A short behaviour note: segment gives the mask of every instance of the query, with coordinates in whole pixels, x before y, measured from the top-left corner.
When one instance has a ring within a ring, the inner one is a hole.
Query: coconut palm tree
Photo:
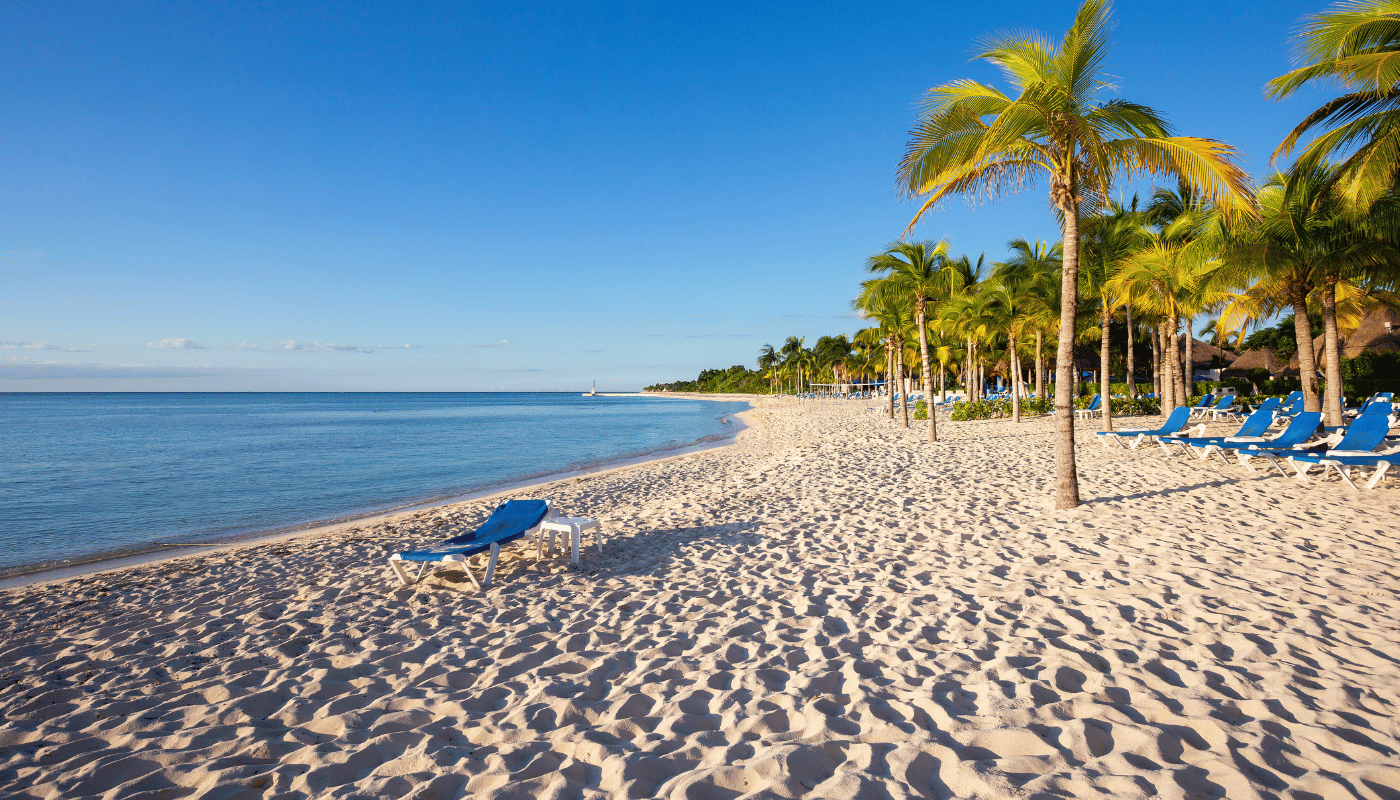
[[[882,252],[869,258],[866,264],[868,272],[884,274],[890,279],[889,288],[906,294],[912,302],[919,344],[925,397],[929,410],[927,417],[929,443],[937,442],[936,418],[931,401],[933,387],[929,350],[928,327],[928,303],[946,299],[958,286],[961,276],[950,264],[948,240],[944,239],[936,243],[929,241],[892,243]]]
[[[1291,175],[1275,175],[1259,193],[1260,220],[1254,224],[1236,231],[1226,250],[1226,265],[1217,283],[1247,290],[1226,307],[1222,318],[1227,328],[1238,329],[1247,318],[1259,319],[1292,307],[1306,409],[1325,411],[1328,426],[1342,424],[1339,299],[1364,293],[1364,284],[1392,282],[1400,255],[1400,216],[1393,196],[1374,201],[1366,214],[1353,214],[1345,198],[1328,190],[1338,182],[1341,168],[1324,162],[1307,172],[1297,170]],[[1320,405],[1315,381],[1316,367],[1307,312],[1307,297],[1315,296],[1323,319],[1326,395]]]
[[[1305,134],[1322,131],[1298,156],[1292,175],[1300,177],[1314,174],[1327,162],[1351,151],[1329,176],[1348,210],[1361,212],[1396,188],[1400,173],[1400,107],[1395,103],[1400,94],[1400,4],[1392,0],[1346,0],[1321,13],[1308,18],[1300,37],[1301,67],[1271,81],[1265,88],[1274,100],[1288,97],[1310,83],[1338,83],[1347,93],[1329,101],[1307,116],[1280,144],[1272,156],[1274,163],[1290,155]]]
[[[1104,214],[1091,217],[1086,221],[1080,272],[1081,292],[1097,301],[1099,316],[1100,347],[1099,392],[1102,398],[1101,413],[1104,431],[1112,431],[1110,356],[1110,326],[1119,300],[1111,290],[1111,281],[1122,263],[1143,244],[1142,227],[1137,213],[1110,200]],[[1132,367],[1130,353],[1127,367]]]
[[[996,265],[993,273],[1000,281],[1014,283],[1016,292],[1020,297],[1020,312],[1025,324],[1023,330],[1028,337],[1033,331],[1035,338],[1034,353],[1036,376],[1036,397],[1045,397],[1043,345],[1044,337],[1055,333],[1058,323],[1059,277],[1062,265],[1062,248],[1059,243],[1051,244],[1038,240],[1033,244],[1024,239],[1017,238],[1009,241],[1010,258]]]
[[[757,363],[759,369],[767,372],[769,376],[770,388],[770,394],[774,393],[774,370],[780,360],[780,356],[770,344],[765,344],[760,350],[760,354]]]
[[[1214,250],[1201,239],[1192,237],[1201,224],[1196,213],[1184,214],[1157,230],[1143,229],[1141,247],[1121,261],[1116,273],[1109,279],[1106,291],[1131,302],[1137,307],[1162,318],[1163,324],[1159,325],[1159,337],[1163,355],[1162,410],[1186,402],[1189,395],[1181,365],[1178,344],[1178,329],[1194,298],[1201,295],[1200,288],[1219,266]],[[1186,335],[1190,336],[1191,328],[1187,326]]]
[[[903,352],[906,339],[913,329],[912,312],[907,299],[889,277],[862,281],[862,291],[852,303],[853,309],[860,311],[868,318],[876,322],[885,343],[888,363],[886,388],[889,400],[888,418],[894,420],[894,397],[896,393],[903,393]],[[907,405],[907,398],[901,397],[904,427],[909,428]]]
[[[1070,388],[1073,369],[1073,335],[1078,297],[1079,224],[1081,211],[1091,211],[1109,196],[1114,177],[1153,174],[1177,176],[1226,206],[1247,213],[1251,188],[1247,174],[1236,164],[1234,150],[1219,140],[1172,136],[1164,119],[1154,109],[1121,99],[1101,100],[1099,96],[1108,84],[1102,69],[1110,44],[1109,4],[1103,0],[1084,0],[1069,31],[1058,44],[1038,35],[1006,34],[989,40],[977,57],[998,65],[1014,87],[1014,97],[986,84],[963,79],[931,89],[899,169],[898,187],[908,195],[925,198],[909,229],[930,209],[952,195],[993,196],[1018,189],[1039,175],[1048,178],[1050,202],[1061,218],[1064,243],[1061,318],[1057,363],[1056,507],[1071,508],[1079,505]]]

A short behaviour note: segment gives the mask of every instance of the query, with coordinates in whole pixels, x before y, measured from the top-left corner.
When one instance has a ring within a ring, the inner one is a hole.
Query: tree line
[[[1150,345],[1153,381],[1164,411],[1192,396],[1193,322],[1209,314],[1218,341],[1227,341],[1291,311],[1306,409],[1323,411],[1328,425],[1342,424],[1341,336],[1378,302],[1400,307],[1400,105],[1400,4],[1390,0],[1351,0],[1305,20],[1299,42],[1302,65],[1264,87],[1270,97],[1285,98],[1308,84],[1337,85],[1343,93],[1310,114],[1282,139],[1272,157],[1276,165],[1297,156],[1258,184],[1241,168],[1235,148],[1215,139],[1176,135],[1159,111],[1123,98],[1103,99],[1112,27],[1108,2],[1086,0],[1060,41],[1023,33],[994,36],[977,53],[1007,76],[1007,91],[972,80],[954,80],[928,90],[895,177],[901,194],[922,203],[901,237],[866,260],[867,274],[852,305],[872,323],[852,337],[823,337],[811,348],[795,336],[776,349],[765,344],[755,374],[771,391],[799,390],[820,378],[837,383],[916,373],[931,391],[955,375],[974,400],[989,373],[1003,375],[1011,388],[1013,421],[1020,422],[1020,397],[1054,393],[1057,508],[1079,505],[1072,408],[1076,343],[1099,342],[1099,393],[1111,396],[1111,329],[1127,330],[1122,359],[1130,394],[1137,395],[1135,347],[1144,337]],[[907,237],[937,206],[953,197],[992,199],[1043,178],[1062,232],[1059,242],[1011,240],[1006,259],[989,264],[951,253],[949,238],[914,241]],[[1114,200],[1114,186],[1146,176],[1170,179],[1142,202]],[[1323,365],[1315,364],[1310,316],[1322,323]],[[929,413],[927,441],[937,442],[937,414]],[[1103,426],[1112,430],[1111,404],[1104,403]]]

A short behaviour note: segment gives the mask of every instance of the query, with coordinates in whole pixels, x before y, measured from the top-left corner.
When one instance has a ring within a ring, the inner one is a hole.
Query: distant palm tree
[[[770,394],[774,393],[774,371],[780,360],[780,356],[770,344],[765,344],[761,349],[757,364],[760,369],[768,373],[770,385]]]
[[[1032,244],[1018,237],[1007,244],[1012,256],[995,267],[994,273],[1001,281],[1014,285],[1014,289],[1022,298],[1020,305],[1027,329],[1035,333],[1036,397],[1045,398],[1043,343],[1044,336],[1058,330],[1060,289],[1059,284],[1062,262],[1062,247],[1061,243],[1048,244],[1039,240]]]
[[[1056,508],[1071,508],[1079,505],[1070,386],[1074,372],[1073,348],[1078,285],[1079,225],[1082,206],[1095,207],[1109,196],[1115,175],[1173,174],[1199,188],[1203,195],[1248,213],[1251,188],[1248,176],[1235,162],[1235,151],[1224,143],[1203,138],[1170,136],[1167,122],[1152,108],[1119,99],[1100,101],[1097,96],[1108,85],[1102,68],[1109,49],[1109,6],[1105,0],[1084,0],[1072,26],[1058,45],[1036,35],[1010,34],[991,39],[977,56],[999,66],[1018,94],[1015,98],[987,85],[964,79],[929,90],[924,110],[899,168],[899,187],[910,195],[926,198],[910,225],[910,230],[926,212],[951,195],[994,195],[1019,188],[1038,175],[1048,177],[1051,203],[1062,219],[1064,250],[1056,403]]]
[[[1138,214],[1111,201],[1107,205],[1106,214],[1092,217],[1086,221],[1080,275],[1082,292],[1098,301],[1100,337],[1100,376],[1101,414],[1104,431],[1112,431],[1110,356],[1110,327],[1118,300],[1111,288],[1111,280],[1124,261],[1145,242]],[[1132,369],[1130,354],[1127,367]]]
[[[947,239],[936,242],[896,242],[889,245],[883,252],[869,258],[866,264],[868,272],[885,274],[890,280],[879,285],[904,294],[912,301],[919,342],[925,400],[927,406],[928,442],[937,442],[936,419],[932,403],[932,382],[927,325],[928,302],[945,300],[958,288],[959,274],[950,267]]]
[[[805,337],[789,336],[782,347],[780,352],[783,357],[784,365],[794,376],[794,394],[801,395],[803,356],[805,352]]]
[[[903,352],[906,334],[912,331],[912,314],[907,302],[898,292],[879,284],[889,282],[888,278],[863,281],[861,294],[852,302],[852,307],[877,323],[885,343],[887,356],[886,385],[889,403],[888,418],[894,420],[894,395],[902,392],[903,376]],[[901,397],[904,427],[909,428],[906,398]]]

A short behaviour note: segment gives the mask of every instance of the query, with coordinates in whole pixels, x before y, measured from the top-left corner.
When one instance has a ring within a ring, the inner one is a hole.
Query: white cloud
[[[402,345],[376,345],[371,347],[370,349],[379,350],[402,349],[422,349],[421,345],[406,344]]]
[[[514,343],[506,339],[499,340],[500,341],[487,344],[476,345],[472,345],[472,347],[481,348],[489,348],[504,347],[513,345]]]
[[[156,342],[147,342],[146,346],[149,348],[164,349],[206,349],[192,339],[182,338],[172,338],[160,340]]]
[[[287,340],[276,342],[263,342],[257,343],[243,342],[222,343],[214,346],[224,348],[230,348],[247,351],[274,352],[344,352],[367,353],[374,352],[374,348],[367,349],[355,345],[328,343],[316,341],[303,342],[298,340]]]
[[[0,349],[16,349],[50,351],[65,352],[87,352],[89,351],[77,348],[70,348],[62,347],[45,343],[14,340],[0,340]]]

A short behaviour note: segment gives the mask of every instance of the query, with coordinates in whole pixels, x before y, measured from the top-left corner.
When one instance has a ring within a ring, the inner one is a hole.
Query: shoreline
[[[30,569],[22,566],[0,576],[0,592],[35,585],[59,583],[79,577],[112,572],[216,552],[285,541],[307,536],[331,533],[345,528],[390,522],[398,517],[499,496],[523,490],[608,474],[645,465],[662,463],[704,451],[729,446],[750,426],[746,417],[758,407],[751,399],[750,408],[731,415],[737,422],[733,429],[676,446],[641,453],[623,454],[617,457],[488,485],[460,494],[413,502],[407,505],[329,520],[315,521],[290,527],[252,533],[225,542],[155,543],[148,549],[94,555],[90,560],[55,565],[39,564]],[[733,402],[740,396],[705,397]]]

